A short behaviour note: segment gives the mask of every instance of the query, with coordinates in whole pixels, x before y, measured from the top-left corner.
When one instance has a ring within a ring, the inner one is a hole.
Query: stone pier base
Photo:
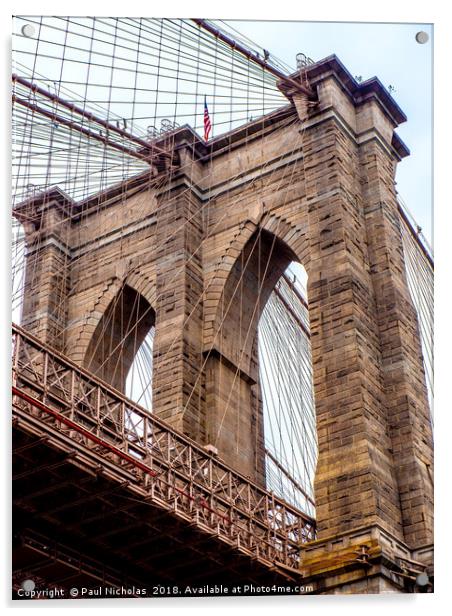
[[[304,586],[312,589],[307,594],[367,594],[400,593],[433,592],[433,546],[429,545],[419,549],[412,550],[385,530],[378,526],[360,528],[337,536],[309,543],[302,548],[301,559],[301,568],[304,578]]]

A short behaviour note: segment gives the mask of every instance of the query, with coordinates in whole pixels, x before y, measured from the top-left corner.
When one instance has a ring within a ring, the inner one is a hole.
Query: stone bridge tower
[[[28,244],[26,289],[22,325],[121,391],[136,348],[154,325],[153,412],[198,442],[216,447],[221,459],[258,482],[263,480],[262,432],[256,338],[259,316],[277,280],[292,260],[302,263],[307,272],[319,453],[315,484],[318,539],[303,548],[302,566],[307,579],[315,579],[327,593],[335,589],[370,592],[397,589],[390,565],[400,559],[430,562],[433,524],[432,439],[417,319],[407,286],[394,181],[396,163],[409,152],[393,130],[406,118],[377,78],[358,85],[334,55],[307,68],[306,76],[319,101],[310,105],[294,91],[285,91],[291,104],[205,144],[188,126],[175,130],[164,143],[174,153],[173,166],[156,179],[147,172],[78,204],[56,189],[17,207],[16,216],[24,222]],[[380,556],[378,571],[346,566],[358,545],[365,560]]]

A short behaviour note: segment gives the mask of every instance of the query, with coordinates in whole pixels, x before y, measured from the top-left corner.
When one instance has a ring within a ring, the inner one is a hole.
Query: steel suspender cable
[[[82,246],[68,258],[69,233],[82,235],[79,227],[70,232],[70,221],[83,219],[86,226],[105,203],[116,200],[123,206],[105,213],[105,221],[115,219],[120,254],[129,235],[127,209],[128,200],[144,194],[152,198],[155,186],[164,190],[173,177],[174,167],[169,164],[162,173],[160,163],[173,149],[174,130],[187,123],[193,130],[191,148],[202,141],[204,95],[208,103],[218,155],[232,152],[233,131],[253,117],[255,134],[244,141],[270,146],[278,136],[266,132],[264,114],[285,106],[277,122],[289,128],[299,122],[276,83],[283,79],[311,98],[310,88],[287,77],[290,70],[272,57],[259,57],[250,42],[230,32],[231,28],[203,20],[100,18],[16,17],[13,49],[13,205],[21,211],[13,227],[13,318],[19,322],[23,297],[31,298],[39,282],[37,256],[47,240],[40,235],[26,258],[25,232],[33,238],[33,224],[38,226],[32,205],[51,197],[61,203],[60,219],[53,223],[52,232],[66,252],[55,267],[56,295],[53,318],[65,323],[64,293],[70,267],[80,267],[86,249]],[[241,346],[251,346],[258,355],[260,384],[264,415],[265,478],[268,488],[309,513],[314,514],[313,481],[317,452],[308,309],[302,271],[292,264],[279,280],[264,307],[262,290],[273,260],[263,257],[262,227],[257,228],[250,243],[250,256],[239,255],[241,274],[229,298],[222,297],[222,315],[213,336],[223,354],[221,331],[229,311],[239,305]],[[99,290],[99,296],[108,303],[85,367],[101,373],[108,366],[112,377],[124,382],[127,395],[152,410],[153,356],[160,353],[168,359],[178,339],[170,340],[164,351],[154,348],[155,325],[151,325],[150,310],[139,293],[127,300],[125,285],[111,276]],[[433,266],[431,257],[402,208],[401,225],[409,285],[418,314],[429,393],[432,383]],[[204,242],[220,227],[227,213],[215,219],[211,140],[200,149],[199,159],[205,166],[206,195],[198,209],[206,228]],[[260,316],[257,347],[252,323],[243,329],[247,267],[258,254],[257,295],[251,312]],[[263,201],[272,189],[276,172],[266,162],[250,184]],[[185,404],[198,404],[196,389],[215,344],[200,359],[193,388],[187,393]],[[171,239],[191,224],[194,214],[179,224],[154,247],[166,252]],[[72,343],[76,346],[96,314],[97,305],[82,316]],[[127,415],[128,427],[136,438],[143,437],[140,417],[132,412]],[[155,209],[147,209],[140,224],[154,224],[159,232]],[[232,209],[243,207],[241,194],[233,191],[227,192]],[[184,327],[189,327],[202,299],[198,299],[184,317]],[[21,27],[28,22],[35,27],[35,38],[22,37]],[[127,345],[134,360],[129,369],[122,357]],[[186,265],[199,258],[200,246],[186,256]],[[280,173],[285,182],[294,169],[288,164]],[[170,285],[182,271],[179,265],[167,278]],[[83,292],[78,281],[71,282],[73,295]],[[239,449],[239,427],[237,423],[234,446]],[[292,154],[302,147],[302,136],[294,145]],[[60,340],[72,335],[64,325]],[[225,402],[224,415],[233,402],[231,396]],[[96,367],[93,361],[94,351],[101,351]],[[233,384],[239,381],[240,356]],[[205,293],[209,292],[213,278],[205,282]],[[228,255],[221,255],[217,265],[222,266]],[[154,301],[158,302],[164,291],[157,290]],[[242,172],[239,168],[231,180],[238,180]],[[149,330],[142,340],[142,329],[145,323]],[[179,195],[189,194],[187,187]]]

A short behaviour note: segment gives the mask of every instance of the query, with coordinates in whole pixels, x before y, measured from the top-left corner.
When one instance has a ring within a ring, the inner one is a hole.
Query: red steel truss
[[[227,466],[194,442],[176,431],[105,383],[15,325],[13,331],[13,414],[15,419],[32,429],[37,426],[51,438],[69,439],[77,454],[90,459],[93,465],[101,463],[112,472],[127,472],[143,498],[211,535],[270,566],[280,565],[294,570],[299,567],[300,545],[315,538],[315,521]]]

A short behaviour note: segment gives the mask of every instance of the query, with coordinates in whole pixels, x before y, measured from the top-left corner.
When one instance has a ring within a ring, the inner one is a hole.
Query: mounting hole
[[[33,38],[35,34],[35,28],[33,25],[29,24],[25,24],[21,29],[22,35],[28,38]]]
[[[22,589],[27,592],[30,592],[34,590],[36,585],[34,581],[30,579],[25,579],[27,580],[22,581],[21,586]]]
[[[429,582],[429,578],[427,574],[425,573],[421,573],[417,575],[416,580],[416,584],[420,586],[426,586]]]
[[[415,37],[416,41],[420,44],[424,44],[428,42],[429,38],[429,35],[424,31],[420,31],[416,33]]]

